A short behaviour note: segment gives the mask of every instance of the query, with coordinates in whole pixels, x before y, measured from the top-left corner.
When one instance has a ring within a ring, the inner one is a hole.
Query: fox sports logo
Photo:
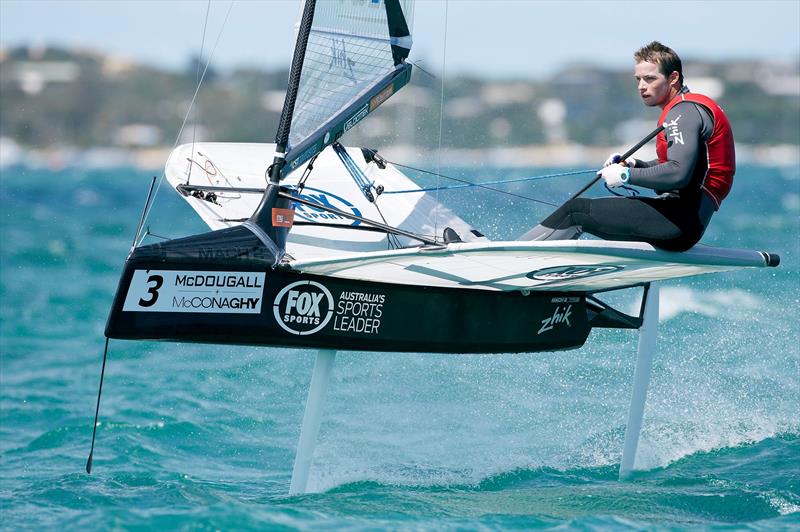
[[[299,335],[308,335],[313,334],[323,329],[331,319],[334,307],[332,295],[328,289],[321,284],[313,281],[298,281],[285,287],[279,292],[274,301],[273,310],[276,321],[283,329],[292,334]]]

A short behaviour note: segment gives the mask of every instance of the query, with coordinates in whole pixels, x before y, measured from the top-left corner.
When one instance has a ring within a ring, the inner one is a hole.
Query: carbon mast
[[[283,255],[287,237],[293,221],[293,203],[289,190],[280,185],[281,180],[290,172],[325,149],[410,81],[412,66],[405,61],[410,51],[412,40],[402,3],[410,11],[412,3],[408,1],[392,0],[349,6],[331,3],[317,4],[316,0],[306,0],[302,11],[286,95],[276,136],[276,148],[272,164],[267,168],[268,183],[260,203],[251,217],[243,224],[262,240],[270,239]]]
[[[272,163],[267,170],[268,183],[260,204],[249,220],[243,224],[262,240],[266,237],[272,240],[282,252],[285,251],[285,241],[291,224],[279,217],[282,211],[291,210],[291,203],[279,196],[282,171],[286,163],[286,152],[288,144],[291,121],[297,97],[308,40],[313,22],[316,0],[306,0],[303,10],[290,72],[287,91],[276,135],[276,148]],[[293,212],[288,215],[293,218]]]

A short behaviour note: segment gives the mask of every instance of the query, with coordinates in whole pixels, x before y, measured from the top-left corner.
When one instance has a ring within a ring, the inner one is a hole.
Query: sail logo
[[[299,335],[311,335],[323,329],[332,318],[334,309],[333,298],[329,290],[322,284],[312,281],[298,281],[283,288],[275,298],[273,306],[274,317],[281,328],[292,334]]]
[[[551,330],[557,325],[562,324],[566,324],[567,327],[571,327],[571,322],[569,321],[572,311],[572,305],[568,305],[562,311],[560,306],[557,306],[552,316],[541,320],[542,325],[536,334],[538,335]]]
[[[533,280],[537,280],[553,282],[596,276],[623,270],[623,266],[613,265],[594,266],[576,265],[569,265],[567,266],[561,266],[546,268],[529,272],[526,277]]]
[[[122,311],[145,312],[218,313],[243,313],[256,314],[260,313],[266,273],[259,272],[176,271],[172,270],[135,270],[130,282]]]
[[[331,54],[329,66],[329,71],[336,67],[342,69],[345,77],[354,83],[357,83],[353,68],[356,63],[348,56],[344,40],[339,40],[333,39],[331,42]]]
[[[361,211],[350,202],[344,198],[328,192],[310,187],[305,187],[302,194],[294,193],[302,199],[320,204],[320,205],[351,213],[357,216],[362,216]],[[337,214],[303,204],[295,203],[295,219],[311,223],[337,223],[341,221],[351,222],[351,220]],[[352,220],[352,223],[347,224],[354,227],[360,225],[359,220]]]

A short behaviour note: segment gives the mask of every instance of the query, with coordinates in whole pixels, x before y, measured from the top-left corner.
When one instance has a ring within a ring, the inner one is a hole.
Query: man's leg
[[[587,211],[589,207],[584,203],[591,200],[586,200],[582,198],[577,198],[564,204],[539,224],[521,236],[518,240],[529,241],[558,240],[564,240],[577,239],[583,231],[580,226],[575,220],[574,214],[578,212]]]
[[[668,249],[681,250],[688,249],[696,240],[692,241],[696,233],[697,240],[702,232],[695,231],[696,227],[700,227],[696,212],[685,212],[687,207],[671,199],[609,197],[593,199],[577,198],[567,202],[521,238],[521,240],[550,240],[568,238],[583,231],[607,240],[642,241]],[[676,220],[681,222],[680,227]]]
[[[539,224],[518,238],[518,240],[527,241],[561,240],[570,240],[579,238],[582,233],[581,229],[579,227],[573,226],[563,229],[555,229]]]

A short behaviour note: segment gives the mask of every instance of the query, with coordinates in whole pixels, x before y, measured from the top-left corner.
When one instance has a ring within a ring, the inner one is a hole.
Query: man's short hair
[[[682,87],[684,82],[683,77],[681,59],[675,51],[657,41],[653,41],[638,50],[634,53],[634,57],[637,62],[647,62],[659,65],[659,71],[667,77],[674,71],[678,72],[679,76],[679,83]]]

